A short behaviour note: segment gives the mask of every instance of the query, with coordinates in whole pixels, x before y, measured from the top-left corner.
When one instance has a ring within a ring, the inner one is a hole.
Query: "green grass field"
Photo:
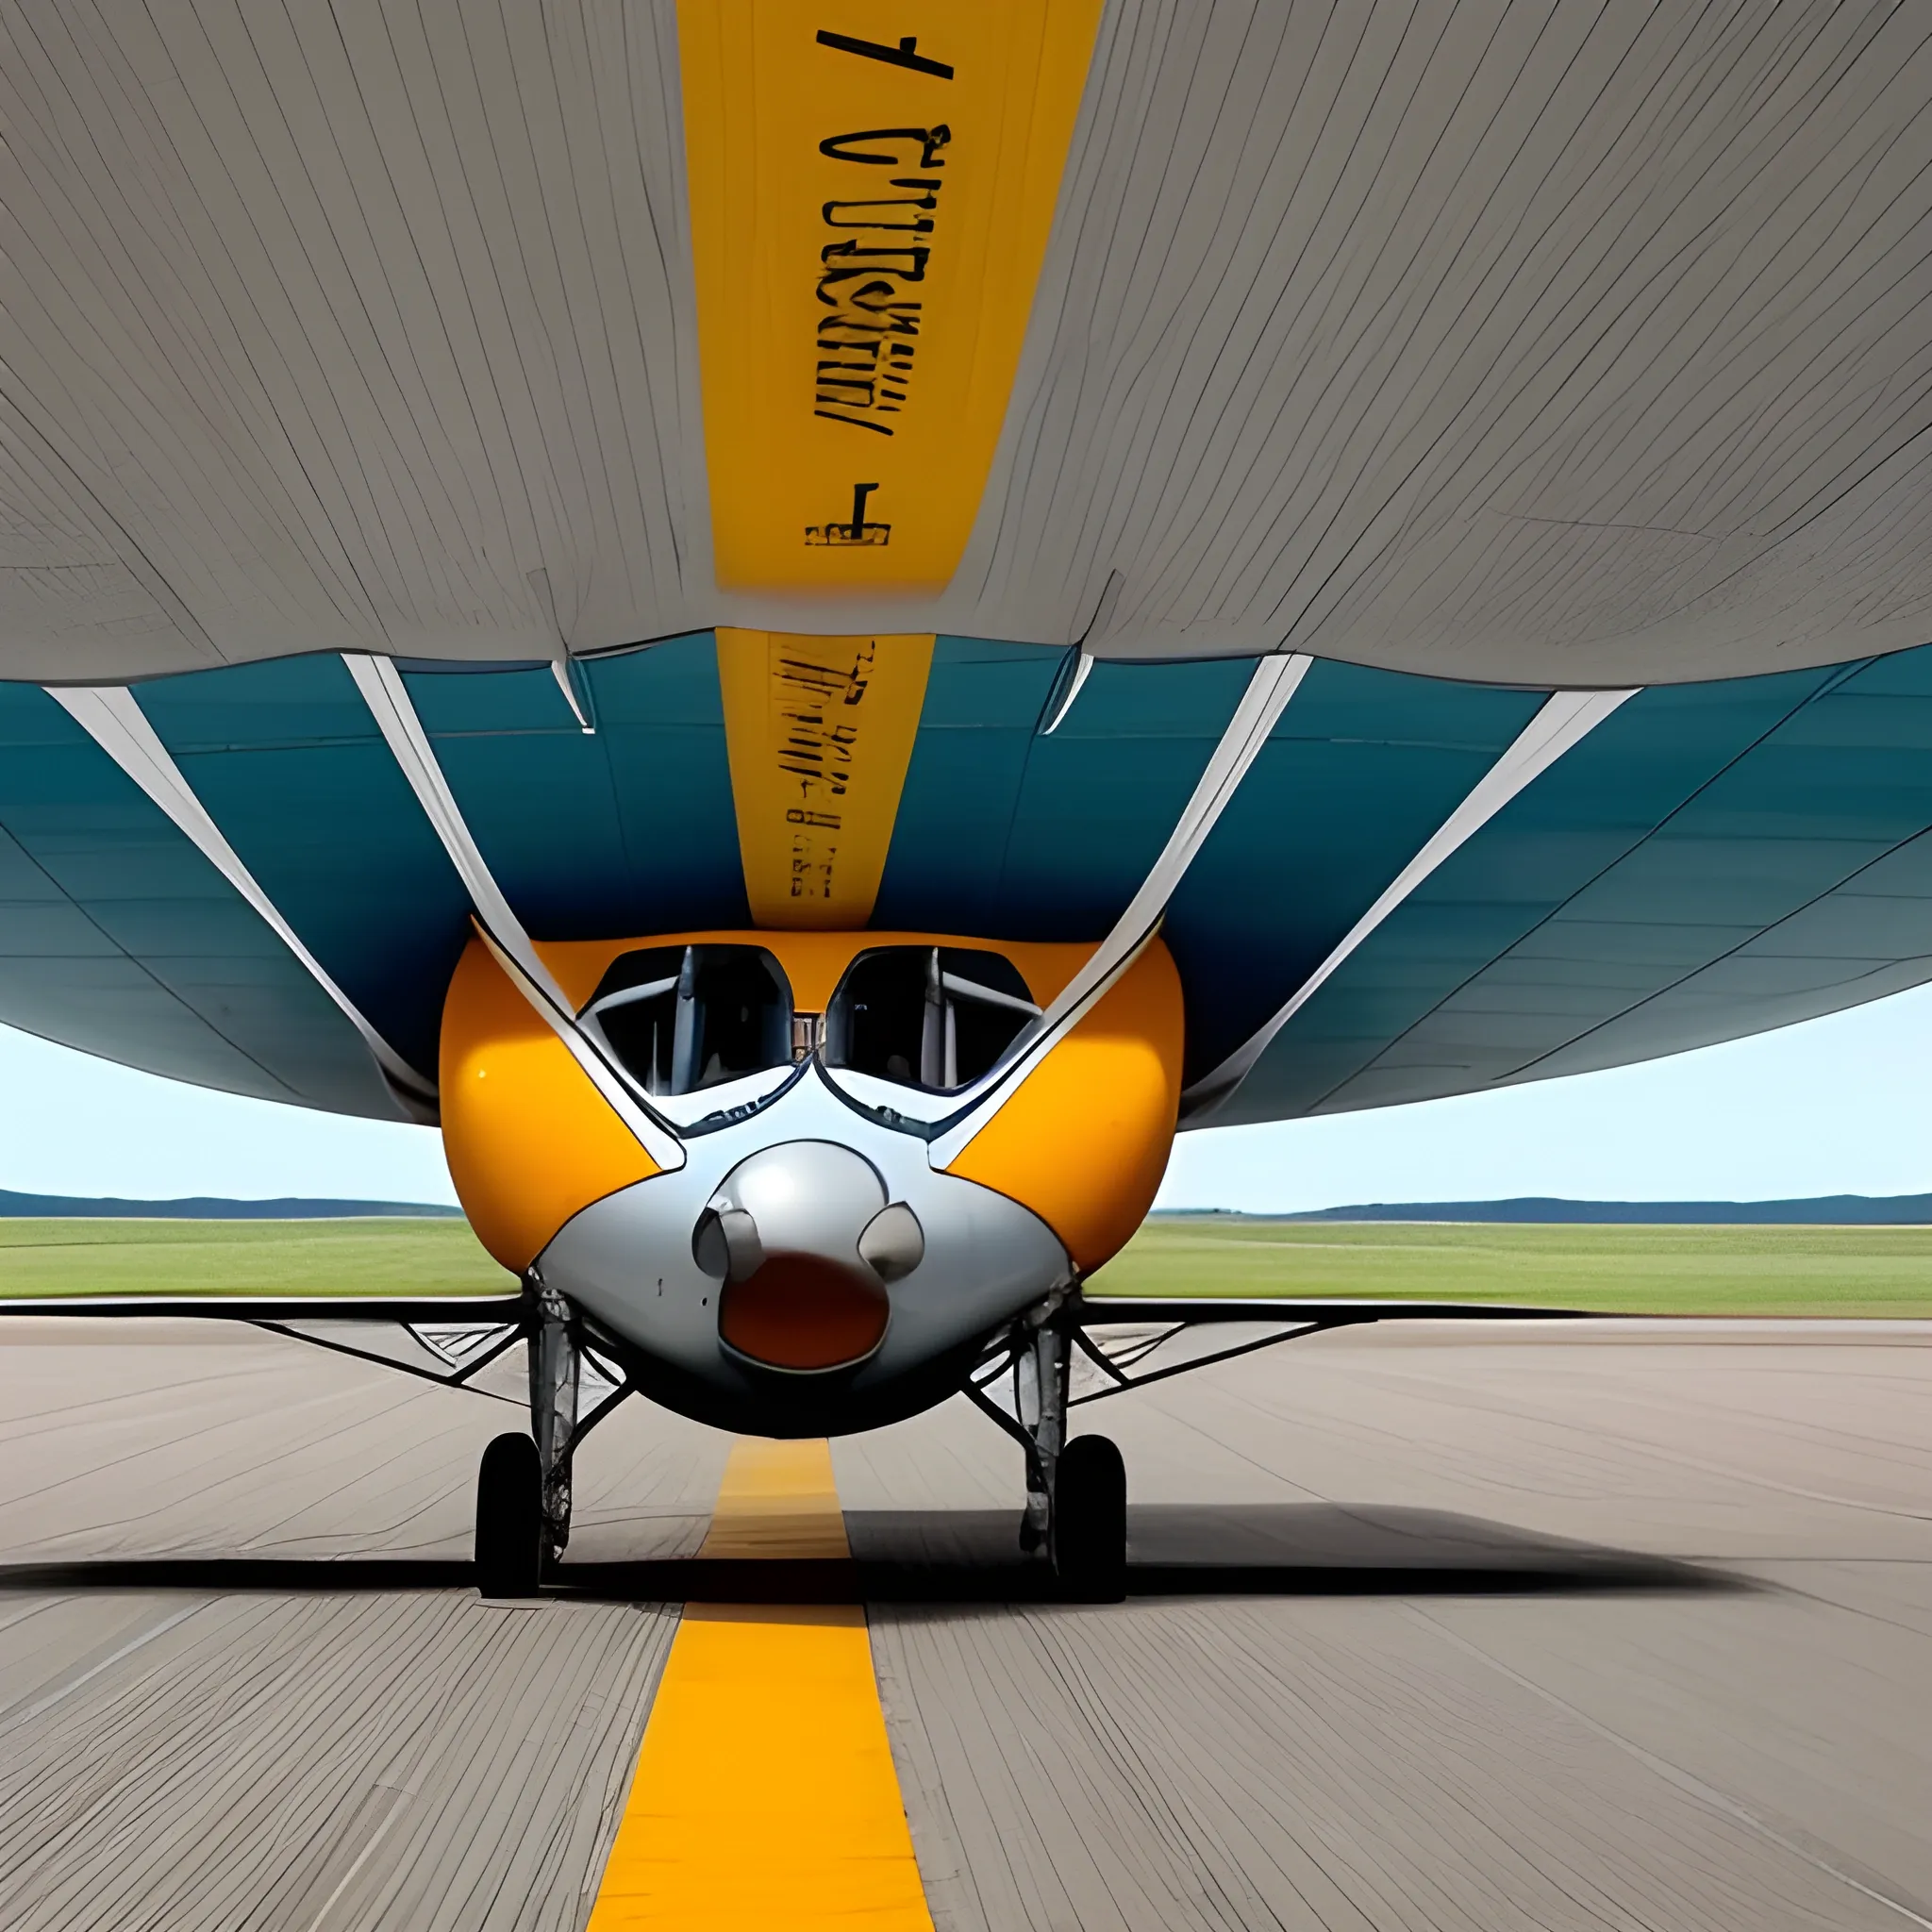
[[[1098,1293],[1208,1293],[1490,1300],[1624,1313],[1932,1317],[1932,1228],[1330,1224],[1290,1224],[1208,1216],[1154,1220],[1094,1282]],[[499,1291],[512,1285],[460,1221],[394,1219],[284,1222],[58,1220],[0,1220],[0,1294],[252,1292],[473,1293]]]
[[[233,1293],[489,1293],[515,1289],[515,1281],[487,1255],[464,1221],[404,1218],[280,1221],[60,1219],[0,1219],[0,1295],[39,1295],[226,1292]]]
[[[1282,1223],[1204,1216],[1153,1220],[1094,1281],[1095,1293],[1233,1293],[1500,1301],[1613,1313],[1932,1317],[1932,1227]]]

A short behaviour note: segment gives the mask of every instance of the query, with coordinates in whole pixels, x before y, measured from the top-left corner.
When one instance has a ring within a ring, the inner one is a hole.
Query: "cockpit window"
[[[676,1095],[696,1091],[791,1062],[791,1002],[789,983],[774,958],[762,948],[743,945],[693,945],[645,949],[621,956],[608,970],[584,1015],[598,1026],[618,1058],[649,1095]]]
[[[1007,958],[989,950],[895,945],[868,951],[852,963],[834,994],[825,1015],[825,1063],[902,1084],[946,1092],[966,1086],[990,1071],[1026,1024],[1041,1013],[1021,974]]]

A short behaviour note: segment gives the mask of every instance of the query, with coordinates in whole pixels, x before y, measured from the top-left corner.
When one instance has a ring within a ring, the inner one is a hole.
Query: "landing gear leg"
[[[1050,1324],[1040,1328],[1018,1364],[1019,1419],[1027,1435],[1027,1505],[1021,1529],[1022,1548],[1031,1551],[1044,1543],[1062,1593],[1072,1601],[1121,1602],[1125,1594],[1125,1474],[1119,1449],[1106,1437],[1086,1436],[1068,1441],[1066,1428],[1071,1369],[1071,1338]]]
[[[478,1474],[475,1550],[478,1592],[491,1599],[536,1596],[544,1573],[567,1542],[570,1524],[572,1440],[575,1432],[581,1359],[566,1304],[554,1291],[537,1285],[536,1322],[528,1340],[532,1433],[500,1435],[486,1447]]]
[[[1066,1402],[1071,1351],[1067,1338],[1050,1326],[1036,1329],[1029,1347],[1019,1357],[1016,1370],[1018,1418],[1027,1434],[1026,1465],[1027,1500],[1020,1532],[1021,1548],[1030,1554],[1049,1541],[1055,1475],[1065,1429]]]
[[[582,1360],[566,1302],[553,1290],[538,1285],[539,1322],[529,1345],[530,1398],[532,1424],[541,1472],[541,1544],[543,1568],[553,1565],[568,1543],[571,1516],[572,1445],[576,1430]]]

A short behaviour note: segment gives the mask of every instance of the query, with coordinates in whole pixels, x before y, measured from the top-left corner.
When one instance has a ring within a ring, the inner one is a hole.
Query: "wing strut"
[[[1115,924],[1041,1016],[1019,1034],[1003,1060],[960,1097],[960,1106],[930,1144],[933,1167],[947,1168],[1007,1102],[1037,1064],[1118,982],[1157,932],[1170,898],[1238,789],[1313,662],[1307,656],[1292,654],[1262,657],[1164,848]]]
[[[684,1166],[684,1146],[675,1128],[657,1112],[592,1031],[586,1028],[495,880],[466,822],[409,695],[402,674],[390,658],[349,655],[342,659],[399,768],[470,895],[479,935],[507,976],[562,1042],[607,1102],[663,1173]]]
[[[407,1063],[377,1030],[290,924],[226,839],[146,717],[133,692],[125,688],[46,687],[47,691],[215,867],[282,941],[358,1033],[393,1096],[411,1119],[433,1125],[437,1112],[436,1085]]]
[[[1197,1121],[1227,1102],[1277,1035],[1373,931],[1450,857],[1521,791],[1638,691],[1627,690],[1554,692],[1476,785],[1331,951],[1257,1033],[1182,1093],[1182,1122]]]

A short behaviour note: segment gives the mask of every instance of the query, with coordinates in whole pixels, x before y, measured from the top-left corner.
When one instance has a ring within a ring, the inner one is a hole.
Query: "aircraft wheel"
[[[485,1598],[524,1598],[538,1594],[542,1557],[541,1478],[537,1444],[527,1434],[503,1434],[491,1441],[482,1456],[477,1481],[475,1556],[478,1591]]]
[[[1082,1436],[1068,1443],[1058,1458],[1050,1533],[1053,1566],[1063,1595],[1075,1602],[1118,1603],[1125,1596],[1126,1478],[1123,1457],[1115,1443],[1102,1436]]]

